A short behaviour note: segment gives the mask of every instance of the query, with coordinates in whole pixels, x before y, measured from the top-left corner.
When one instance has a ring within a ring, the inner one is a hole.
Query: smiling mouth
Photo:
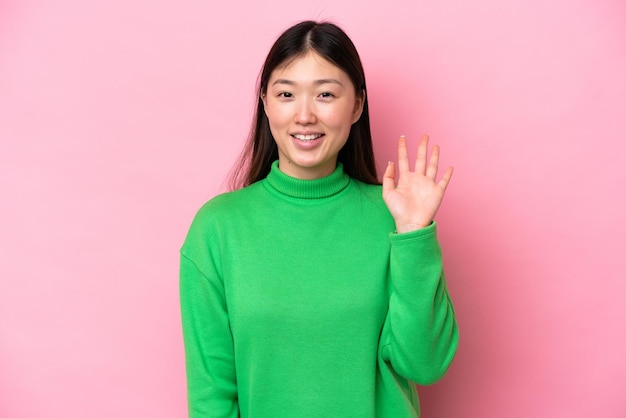
[[[299,134],[295,134],[290,136],[297,139],[301,141],[307,142],[310,141],[315,140],[323,136],[325,134],[315,134],[305,135]]]

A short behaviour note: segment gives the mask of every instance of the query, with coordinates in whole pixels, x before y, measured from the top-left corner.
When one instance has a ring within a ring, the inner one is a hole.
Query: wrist
[[[426,224],[420,223],[397,223],[396,226],[396,233],[400,234],[401,233],[406,233],[416,231],[427,227],[432,224],[432,221]]]

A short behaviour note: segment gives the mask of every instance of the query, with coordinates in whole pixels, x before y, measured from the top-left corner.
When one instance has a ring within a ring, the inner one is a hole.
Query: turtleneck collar
[[[279,170],[278,163],[278,159],[272,163],[270,172],[266,178],[266,184],[279,193],[293,198],[306,199],[319,199],[332,196],[340,192],[346,188],[350,182],[350,178],[343,170],[343,166],[339,161],[334,172],[327,176],[322,178],[311,180],[305,180],[291,177]]]

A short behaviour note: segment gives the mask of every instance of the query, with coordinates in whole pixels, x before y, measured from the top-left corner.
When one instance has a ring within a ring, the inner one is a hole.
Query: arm
[[[444,376],[455,355],[458,344],[458,331],[454,311],[447,289],[443,272],[441,253],[436,234],[436,223],[420,230],[404,234],[391,234],[390,275],[390,292],[389,311],[381,338],[381,354],[383,359],[389,362],[396,372],[412,381],[423,385],[432,384]]]
[[[187,256],[181,251],[180,282],[181,311],[186,361],[189,418],[210,417],[226,417],[235,418],[239,416],[233,346],[223,286],[214,268],[207,263],[203,263],[203,271]]]
[[[453,172],[452,168],[447,169],[439,182],[436,181],[439,158],[439,147],[434,146],[428,162],[428,136],[423,136],[419,144],[414,172],[410,170],[406,139],[403,135],[398,142],[398,174],[394,163],[389,164],[383,178],[383,198],[395,222],[398,234],[391,234],[390,275],[390,297],[389,312],[381,338],[382,359],[390,362],[395,371],[416,383],[425,384],[433,383],[443,377],[455,355],[458,344],[458,330],[443,271],[441,252],[436,233],[436,225],[433,220],[440,205]]]

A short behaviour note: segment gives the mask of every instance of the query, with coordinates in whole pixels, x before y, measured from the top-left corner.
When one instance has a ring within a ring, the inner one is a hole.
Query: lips
[[[323,134],[292,134],[291,136],[301,141],[307,142],[310,141],[315,140],[323,136]]]

